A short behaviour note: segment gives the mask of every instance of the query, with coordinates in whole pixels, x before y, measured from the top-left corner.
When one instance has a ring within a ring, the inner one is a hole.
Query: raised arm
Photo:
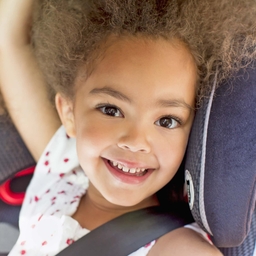
[[[0,88],[2,93],[9,113],[15,125],[35,160],[38,160],[48,142],[60,125],[59,119],[55,109],[49,101],[46,84],[38,66],[30,44],[30,27],[31,21],[33,0],[0,0]]]

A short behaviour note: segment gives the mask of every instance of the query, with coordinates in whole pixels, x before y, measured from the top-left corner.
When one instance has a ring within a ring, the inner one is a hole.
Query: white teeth
[[[136,173],[143,172],[147,169],[143,168],[129,168],[125,166],[121,165],[121,164],[114,161],[111,161],[112,165],[118,167],[118,169],[119,169],[127,173],[128,173],[128,172],[133,174]]]
[[[136,168],[131,168],[130,171],[130,173],[135,173],[136,172]]]
[[[128,172],[129,170],[129,168],[128,167],[124,167],[121,169],[125,172]]]

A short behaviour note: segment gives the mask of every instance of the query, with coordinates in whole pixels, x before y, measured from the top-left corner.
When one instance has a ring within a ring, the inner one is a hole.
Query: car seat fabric
[[[215,90],[213,85],[213,90],[210,96],[206,98],[198,111],[197,111],[189,142],[185,167],[186,173],[186,180],[190,205],[194,218],[203,229],[213,236],[214,243],[219,247],[237,247],[232,249],[223,249],[226,255],[253,255],[256,241],[255,213],[256,191],[256,72],[255,63],[245,70],[241,70],[231,79],[223,83]],[[246,247],[246,252],[239,252],[239,245],[241,249]]]
[[[11,119],[6,115],[0,115],[0,144],[1,148],[0,153],[0,186],[8,179],[14,176],[19,171],[36,164],[23,142],[21,138],[16,129],[12,123]],[[0,196],[0,255],[6,255],[15,243],[19,233],[18,226],[18,218],[21,206],[16,206],[10,205],[1,200],[1,194]],[[23,177],[15,179],[10,183],[11,189],[14,192],[20,192],[25,191],[28,184],[31,178],[31,174],[30,176]]]
[[[11,177],[16,173],[21,170],[31,166],[35,164],[35,162],[25,145],[8,115],[0,115],[0,143],[1,147],[0,154],[0,185],[6,180]]]
[[[255,256],[256,254],[256,246],[255,242],[256,234],[256,211],[254,211],[252,220],[251,225],[250,231],[248,235],[240,246],[229,248],[220,248],[221,252],[226,256],[233,256],[237,255],[242,256]],[[254,247],[254,251],[253,253],[253,249]]]

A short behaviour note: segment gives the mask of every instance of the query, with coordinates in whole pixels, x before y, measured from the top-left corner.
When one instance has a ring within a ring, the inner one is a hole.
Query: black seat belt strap
[[[150,242],[175,229],[192,222],[192,220],[186,220],[177,214],[164,211],[161,207],[157,206],[158,207],[151,207],[127,213],[112,220],[95,229],[59,253],[58,256],[82,255],[91,256],[102,256],[100,255],[109,256],[126,256]]]

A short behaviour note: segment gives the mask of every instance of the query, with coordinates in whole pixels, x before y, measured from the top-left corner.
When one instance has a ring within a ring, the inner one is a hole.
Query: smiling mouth
[[[128,167],[121,164],[117,162],[109,160],[107,160],[110,166],[118,171],[119,171],[128,175],[133,176],[143,176],[147,173],[149,169],[141,168],[128,168]]]

